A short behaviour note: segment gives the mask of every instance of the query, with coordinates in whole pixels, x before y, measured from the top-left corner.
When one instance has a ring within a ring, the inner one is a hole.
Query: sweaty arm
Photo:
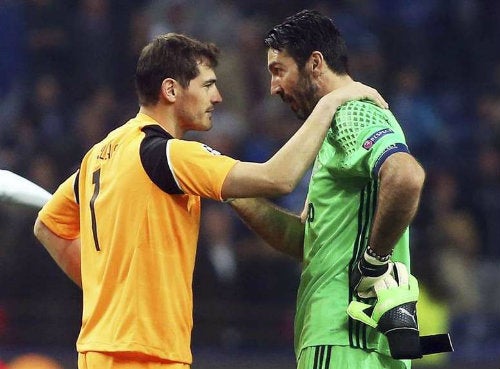
[[[265,163],[238,162],[227,175],[222,188],[222,197],[226,199],[230,198],[251,197],[273,197],[287,194],[293,191],[306,171],[312,163],[323,141],[337,108],[346,101],[365,98],[369,98],[383,108],[388,106],[376,90],[357,82],[353,82],[343,87],[338,89],[322,97],[310,115],[301,127],[275,155]]]
[[[278,207],[265,199],[249,198],[243,199],[233,199],[230,204],[247,226],[271,246],[275,249],[301,261],[303,257],[304,224],[301,222],[300,217]]]
[[[416,160],[408,153],[401,152],[395,153],[388,157],[382,165],[379,174],[379,192],[376,211],[371,233],[369,245],[378,255],[388,255],[392,250],[394,246],[416,214],[425,177],[424,170]]]
[[[74,189],[75,183],[77,177],[74,173],[72,176],[62,183],[52,197],[42,209],[39,214],[34,226],[34,234],[57,264],[68,277],[81,288],[81,265],[79,221],[79,205],[77,204]]]

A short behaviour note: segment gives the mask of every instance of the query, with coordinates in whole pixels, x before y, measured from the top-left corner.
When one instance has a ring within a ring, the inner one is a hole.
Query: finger
[[[385,100],[380,94],[377,90],[374,90],[374,97],[371,99],[375,101],[378,106],[384,109],[388,109],[388,104]]]
[[[378,91],[376,89],[366,86],[364,87],[367,87],[367,91],[366,98],[370,99],[371,100],[382,109],[388,109],[388,104]]]
[[[377,294],[380,290],[385,290],[399,286],[392,276],[386,276],[388,277],[382,279],[378,281],[374,284],[373,288]]]
[[[306,221],[308,216],[309,209],[308,202],[308,198],[306,197],[304,205],[304,207],[301,213],[300,218],[302,224],[305,224]]]
[[[379,106],[383,108],[384,109],[388,109],[389,107],[388,103],[385,100],[380,94],[379,97]]]

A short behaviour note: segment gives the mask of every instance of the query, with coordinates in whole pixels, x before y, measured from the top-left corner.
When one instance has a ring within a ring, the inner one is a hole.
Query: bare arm
[[[268,197],[284,195],[293,191],[306,171],[312,163],[321,145],[335,113],[338,107],[345,102],[354,99],[369,98],[386,109],[387,105],[377,91],[358,82],[353,82],[322,97],[311,114],[301,127],[281,149],[270,159],[264,163],[239,162],[232,168],[223,184],[222,193],[222,198],[259,197]]]
[[[81,265],[80,242],[80,238],[72,240],[68,240],[57,236],[46,226],[38,219],[37,219],[34,226],[34,233],[37,238],[42,244],[57,264],[69,278],[81,288],[82,287],[81,276]]]
[[[397,153],[390,156],[384,163],[381,168],[379,175],[379,192],[375,217],[370,238],[370,247],[379,255],[388,255],[392,250],[396,243],[415,216],[418,206],[425,177],[424,171],[418,163],[411,155],[404,153]]]
[[[270,202],[263,199],[249,198],[247,199],[234,199],[230,204],[247,226],[258,235],[272,247],[277,250],[302,261],[303,255],[304,226],[301,222],[299,217],[276,206]]]

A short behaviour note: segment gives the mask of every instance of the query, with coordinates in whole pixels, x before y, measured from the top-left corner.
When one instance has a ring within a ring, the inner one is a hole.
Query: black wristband
[[[392,250],[389,254],[385,255],[378,255],[368,244],[366,251],[367,254],[372,257],[381,262],[385,262],[389,261],[392,255]]]

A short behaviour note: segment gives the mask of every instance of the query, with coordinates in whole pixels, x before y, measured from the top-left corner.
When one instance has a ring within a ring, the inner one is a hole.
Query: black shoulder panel
[[[146,135],[140,146],[140,157],[143,167],[151,180],[161,189],[165,192],[171,194],[184,194],[178,186],[175,181],[167,159],[166,148],[168,140],[174,138],[166,132],[161,127],[154,125],[144,126],[142,130]]]
[[[80,172],[79,169],[75,178],[73,186],[74,190],[75,198],[76,203],[79,204],[80,201],[79,196],[79,182]]]

